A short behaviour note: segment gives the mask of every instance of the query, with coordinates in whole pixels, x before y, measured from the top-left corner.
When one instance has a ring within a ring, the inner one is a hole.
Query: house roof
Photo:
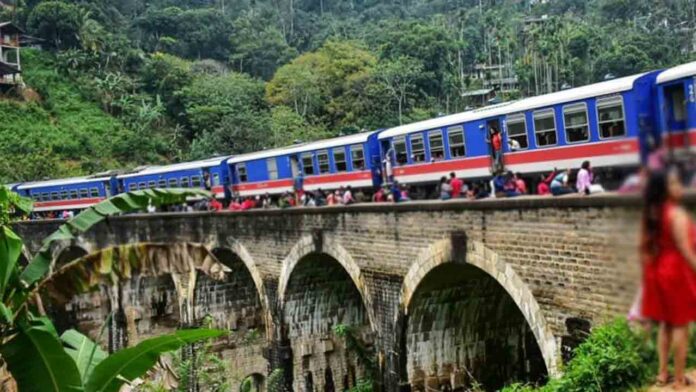
[[[24,31],[13,23],[11,22],[0,22],[0,30],[4,31],[8,30],[11,32],[19,33],[20,34],[24,33]]]

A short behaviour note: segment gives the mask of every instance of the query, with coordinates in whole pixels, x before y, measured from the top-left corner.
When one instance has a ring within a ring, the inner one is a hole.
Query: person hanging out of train
[[[558,196],[572,193],[574,192],[573,188],[569,185],[570,169],[561,171],[557,174],[551,182],[550,187],[551,192],[554,196]]]
[[[502,171],[502,135],[495,125],[490,125],[490,138],[491,150],[493,161],[493,168],[494,172]]]
[[[212,184],[209,170],[208,169],[204,169],[203,172],[203,182],[204,186],[207,191],[211,191],[212,187]]]
[[[388,183],[392,183],[394,180],[393,168],[392,157],[394,153],[394,152],[393,148],[390,148],[386,153],[383,162],[385,176],[385,181]]]

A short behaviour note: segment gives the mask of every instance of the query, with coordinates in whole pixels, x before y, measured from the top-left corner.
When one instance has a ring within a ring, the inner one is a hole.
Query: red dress
[[[659,251],[655,257],[644,265],[643,274],[643,288],[642,311],[644,317],[656,321],[664,322],[675,326],[684,325],[696,320],[696,274],[678,248],[672,233],[671,225],[672,215],[675,205],[671,203],[666,203],[662,213],[662,228],[658,239]],[[694,230],[694,225],[690,223],[690,237],[693,238]]]

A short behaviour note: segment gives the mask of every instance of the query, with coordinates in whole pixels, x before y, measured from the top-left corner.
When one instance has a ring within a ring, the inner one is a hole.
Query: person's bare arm
[[[690,219],[688,213],[683,209],[678,207],[674,209],[672,213],[671,226],[673,236],[677,247],[682,254],[687,260],[692,268],[696,271],[696,253],[693,248],[691,240],[689,237],[689,231]]]

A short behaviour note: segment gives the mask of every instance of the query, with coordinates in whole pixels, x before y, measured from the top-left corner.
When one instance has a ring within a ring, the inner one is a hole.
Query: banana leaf
[[[187,344],[193,343],[201,340],[219,337],[227,333],[226,331],[216,330],[194,329],[196,330],[181,330],[170,335],[162,336],[146,340],[133,347],[121,350],[113,354],[99,363],[91,373],[85,387],[85,392],[117,392],[125,381],[131,381],[142,376],[155,365],[162,353],[176,350]]]
[[[44,277],[49,270],[52,260],[51,253],[51,246],[57,241],[70,240],[83,233],[106,218],[117,214],[143,210],[151,203],[156,206],[181,203],[189,197],[211,197],[212,195],[208,190],[184,188],[178,189],[162,189],[156,188],[119,194],[88,208],[64,224],[55,232],[45,239],[40,250],[21,274],[20,278],[24,285],[31,286]]]
[[[82,391],[83,387],[79,372],[75,363],[70,356],[66,353],[50,320],[42,318],[20,323],[16,332],[11,338],[0,347],[0,353],[7,364],[10,372],[17,383],[19,390],[25,392],[59,392]]]
[[[86,336],[75,330],[71,329],[63,333],[60,338],[65,345],[65,350],[75,362],[82,379],[84,383],[88,376],[95,366],[107,357],[108,355],[104,350]]]
[[[0,299],[4,299],[8,285],[13,277],[16,279],[18,271],[17,264],[21,253],[22,245],[22,240],[7,226],[2,226],[0,229]]]

